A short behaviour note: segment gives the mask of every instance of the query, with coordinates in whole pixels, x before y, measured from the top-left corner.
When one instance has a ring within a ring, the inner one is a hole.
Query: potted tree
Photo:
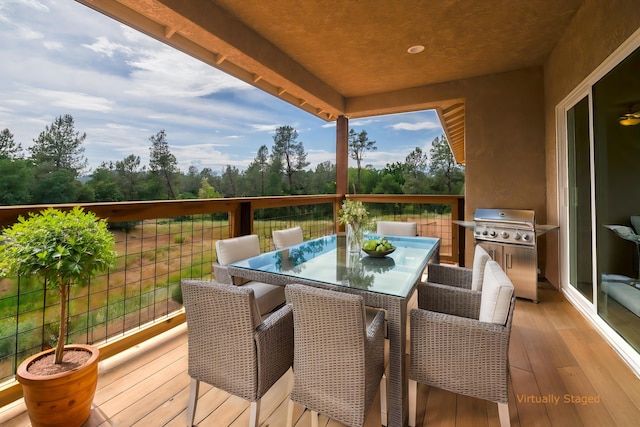
[[[30,213],[28,218],[20,217],[18,222],[2,231],[0,235],[0,277],[32,275],[44,280],[46,288],[58,290],[60,300],[59,309],[59,333],[57,346],[28,358],[18,367],[16,378],[22,385],[26,406],[33,426],[50,426],[54,425],[79,426],[88,419],[97,383],[98,348],[86,345],[65,345],[68,325],[68,295],[72,286],[84,284],[99,272],[108,268],[115,261],[114,238],[107,228],[105,220],[98,219],[94,213],[76,207],[67,212],[49,208],[37,214]]]

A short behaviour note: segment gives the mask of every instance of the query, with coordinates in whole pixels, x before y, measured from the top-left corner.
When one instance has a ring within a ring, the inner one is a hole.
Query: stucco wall
[[[469,79],[463,91],[466,104],[466,136],[465,219],[472,220],[475,208],[500,208],[535,209],[537,222],[546,223],[544,122],[543,107],[543,75],[541,67]],[[473,260],[473,244],[468,244],[465,256],[467,260]],[[471,232],[467,231],[467,242],[474,242]]]
[[[546,135],[545,134],[547,218],[549,223],[559,224],[558,211],[559,207],[557,185],[557,153],[555,115],[555,107],[560,102],[592,72],[623,42],[640,26],[640,5],[637,0],[585,0],[584,5],[579,9],[570,25],[556,45],[545,64],[544,73],[545,100],[544,107]],[[550,233],[546,239],[546,277],[555,287],[560,287],[559,266],[559,233]]]

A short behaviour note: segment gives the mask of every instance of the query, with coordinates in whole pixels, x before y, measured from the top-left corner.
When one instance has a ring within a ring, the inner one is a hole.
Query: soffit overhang
[[[379,0],[375,1],[223,0],[76,0],[86,5],[327,121],[334,121],[339,114],[354,118],[431,109],[437,110],[456,160],[464,165],[465,125],[465,99],[415,99],[411,91],[443,83],[542,65],[558,39],[584,0],[408,1]],[[406,52],[412,45],[425,45],[425,51],[415,56]]]

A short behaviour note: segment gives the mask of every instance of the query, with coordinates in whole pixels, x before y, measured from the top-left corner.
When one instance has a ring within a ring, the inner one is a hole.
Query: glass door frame
[[[598,297],[599,281],[597,267],[596,208],[594,153],[593,108],[593,98],[592,87],[596,83],[616,66],[640,47],[640,28],[620,46],[605,60],[566,97],[555,107],[556,129],[556,139],[558,214],[560,228],[559,233],[559,258],[560,288],[567,298],[592,324],[607,340],[636,373],[640,377],[640,353],[636,352],[616,331],[598,315]],[[590,169],[592,244],[592,258],[593,302],[589,301],[578,289],[570,284],[570,243],[569,222],[570,218],[569,209],[569,170],[567,112],[586,96],[588,100],[589,111]]]

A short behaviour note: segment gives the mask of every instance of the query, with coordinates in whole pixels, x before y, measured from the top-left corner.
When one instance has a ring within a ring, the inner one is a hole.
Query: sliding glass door
[[[567,143],[569,207],[569,227],[570,285],[576,288],[584,297],[593,303],[593,279],[592,222],[591,153],[589,108],[589,97],[585,97],[567,111]]]
[[[636,351],[640,352],[640,113],[640,50],[636,50],[590,85],[576,101],[565,108],[566,148],[564,158],[566,162],[566,222],[567,242],[565,255],[568,262],[568,284],[578,292],[586,305]]]

